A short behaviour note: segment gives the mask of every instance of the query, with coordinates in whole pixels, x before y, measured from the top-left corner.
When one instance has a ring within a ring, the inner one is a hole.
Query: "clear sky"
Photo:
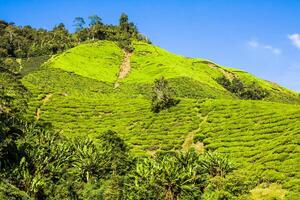
[[[100,15],[105,23],[117,24],[120,13],[126,12],[131,20],[136,23],[140,31],[149,37],[153,43],[175,53],[190,57],[199,57],[209,59],[226,66],[243,69],[265,79],[273,81],[300,92],[300,0],[179,0],[83,0],[0,0],[0,18],[10,22],[14,22],[19,25],[29,25],[49,29],[62,21],[69,29],[73,31],[72,22],[75,17],[80,16],[85,18],[94,14]]]

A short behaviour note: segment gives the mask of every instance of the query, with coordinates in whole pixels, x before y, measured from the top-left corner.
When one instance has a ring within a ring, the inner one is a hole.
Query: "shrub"
[[[239,95],[244,92],[244,85],[239,79],[235,77],[231,82],[230,90],[231,92]]]
[[[210,176],[214,177],[216,176],[225,177],[225,175],[231,172],[235,169],[234,165],[229,161],[228,156],[225,155],[225,156],[216,152],[207,152],[205,155],[205,156],[201,163],[204,168]]]
[[[168,154],[158,155],[153,159],[146,158],[138,160],[136,167],[128,176],[128,179],[125,188],[127,199],[175,199],[197,199],[194,197],[201,197],[201,193],[206,185],[206,173],[202,171],[200,166],[198,165],[199,155],[192,151],[183,154],[178,152],[174,155]]]
[[[126,39],[120,39],[118,42],[119,47],[124,50],[128,52],[133,52],[134,48],[130,39],[128,38],[124,38]]]
[[[204,198],[202,199],[236,199],[238,196],[238,199],[248,199],[249,194],[250,190],[254,188],[256,185],[255,177],[249,176],[250,175],[243,172],[234,171],[236,172],[234,172],[227,175],[229,176],[223,177],[218,176],[210,178],[209,183],[204,194]]]
[[[31,199],[25,192],[20,190],[16,187],[10,184],[5,182],[6,181],[1,180],[0,183],[0,199],[13,200],[17,199],[22,200],[27,200]]]
[[[218,77],[216,80],[218,83],[228,90],[229,90],[230,86],[231,86],[231,84],[230,80],[225,77],[226,76],[220,76],[222,77]]]
[[[201,134],[197,134],[196,136],[195,134],[194,141],[195,142],[204,142],[202,141],[206,138],[205,135]]]
[[[159,79],[155,80],[153,88],[152,105],[151,110],[156,113],[157,113],[164,109],[174,106],[179,103],[179,100],[173,99],[171,93],[171,89],[169,88],[167,80],[163,77],[162,77]]]
[[[245,91],[240,94],[241,98],[245,99],[260,100],[268,96],[269,92],[261,88],[257,85],[255,83],[251,83],[253,84],[251,85],[246,89],[245,90]]]
[[[261,100],[262,99],[268,96],[269,94],[267,90],[265,90],[255,83],[253,82],[251,85],[247,86],[239,79],[235,77],[232,81],[231,81],[224,76],[220,77],[215,80],[226,89],[232,93],[243,99]]]

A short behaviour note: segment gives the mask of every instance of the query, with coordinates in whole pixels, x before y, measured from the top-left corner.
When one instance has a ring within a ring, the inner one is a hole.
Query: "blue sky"
[[[0,0],[0,18],[21,25],[29,24],[34,27],[51,28],[62,21],[69,29],[73,31],[72,22],[75,17],[80,16],[86,18],[90,15],[97,14],[107,23],[116,24],[120,13],[125,12],[129,15],[130,19],[136,23],[140,31],[149,37],[153,43],[175,53],[190,57],[198,57],[210,59],[222,65],[242,69],[268,80],[273,81],[300,92],[300,0],[294,0],[184,0],[146,0],[110,0],[104,1],[96,0]]]

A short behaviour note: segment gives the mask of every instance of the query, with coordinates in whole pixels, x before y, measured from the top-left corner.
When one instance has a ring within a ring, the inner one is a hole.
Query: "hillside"
[[[134,51],[130,58],[130,70],[123,80],[118,80],[119,69],[125,55],[115,42],[108,41],[83,44],[52,57],[40,67],[23,77],[22,82],[32,92],[32,97],[29,103],[28,117],[33,117],[42,122],[50,122],[64,135],[71,138],[75,136],[88,136],[95,139],[100,133],[109,130],[116,131],[130,147],[133,155],[153,155],[159,152],[170,151],[185,151],[193,146],[200,154],[204,151],[215,150],[227,154],[239,168],[237,172],[261,182],[278,183],[291,199],[300,194],[299,148],[300,134],[300,101],[298,93],[291,91],[271,82],[260,79],[246,72],[221,66],[204,59],[187,58],[173,54],[156,46],[140,42],[134,42]],[[174,96],[180,99],[180,103],[176,106],[153,114],[150,109],[151,95],[151,88],[155,79],[165,76],[174,91]],[[216,80],[223,76],[229,79],[238,78],[247,86],[254,83],[268,92],[268,96],[261,100],[243,100],[223,87]],[[121,84],[115,88],[116,81]]]

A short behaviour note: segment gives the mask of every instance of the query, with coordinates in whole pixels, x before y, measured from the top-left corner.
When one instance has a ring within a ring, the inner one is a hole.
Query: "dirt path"
[[[202,62],[208,65],[208,66],[214,69],[216,69],[220,71],[227,79],[232,80],[234,78],[236,78],[236,74],[234,74],[234,73],[220,67],[216,64],[212,62],[208,61],[204,61]]]
[[[37,122],[40,118],[40,115],[41,109],[39,108],[36,109],[35,118]]]
[[[53,94],[50,93],[48,94],[41,100],[42,104],[36,109],[35,115],[35,119],[38,120],[40,119],[41,109],[41,107],[47,103],[53,95]]]
[[[117,81],[115,83],[115,88],[119,87],[120,84],[119,81],[123,80],[130,71],[131,67],[130,60],[130,56],[131,58],[132,53],[125,51],[124,52],[124,58],[122,64],[121,64],[119,72]]]
[[[42,100],[43,105],[45,105],[50,99],[50,98],[54,95],[50,93],[46,95]]]
[[[194,130],[187,135],[184,142],[182,146],[182,150],[183,152],[187,152],[190,148],[194,148],[197,153],[202,154],[204,153],[204,146],[202,142],[200,142],[194,143],[194,137],[196,133],[200,131],[204,123],[206,123],[208,116],[207,114],[205,117],[202,117],[200,113],[197,116],[202,119],[202,121],[199,125],[199,127],[195,130]]]

